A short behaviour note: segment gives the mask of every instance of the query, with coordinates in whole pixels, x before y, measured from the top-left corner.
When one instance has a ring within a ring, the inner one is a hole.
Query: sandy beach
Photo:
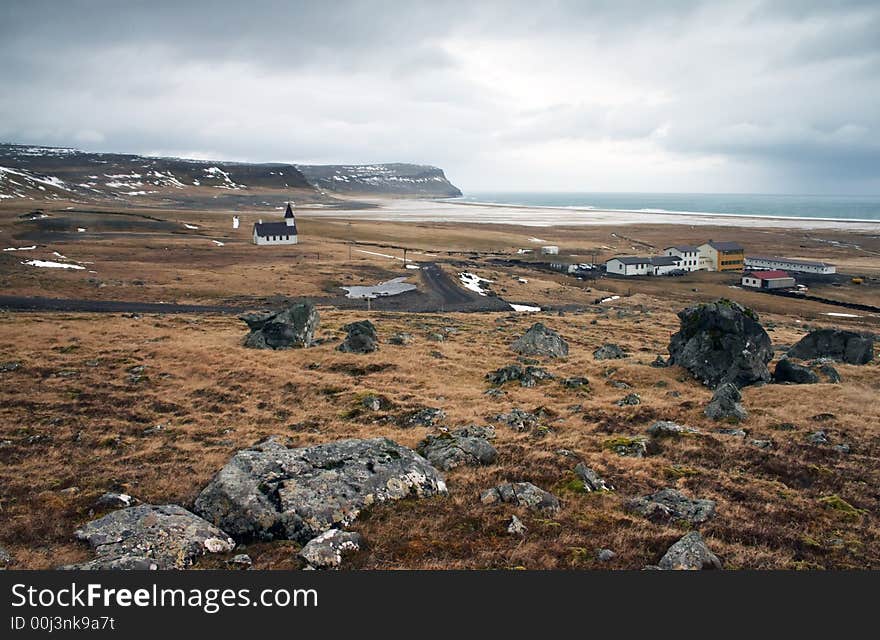
[[[372,199],[367,201],[377,206],[371,209],[358,208],[325,210],[306,206],[297,210],[302,216],[413,223],[444,222],[520,225],[534,227],[632,225],[650,224],[763,228],[839,230],[866,232],[880,232],[880,222],[854,221],[835,219],[759,216],[708,213],[684,213],[586,209],[562,207],[538,207],[469,203],[451,201],[410,199]]]

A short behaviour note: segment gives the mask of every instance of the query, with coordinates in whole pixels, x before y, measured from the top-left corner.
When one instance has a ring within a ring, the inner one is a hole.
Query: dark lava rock
[[[650,363],[650,366],[656,368],[664,368],[668,366],[668,362],[660,355],[658,355],[655,360]]]
[[[539,382],[545,380],[553,379],[555,377],[544,368],[533,366],[522,366],[517,364],[513,364],[501,368],[486,375],[486,379],[493,385],[499,386],[511,381],[519,381],[520,385],[527,388],[534,387]]]
[[[118,509],[132,506],[138,502],[135,498],[127,494],[112,492],[107,492],[100,496],[93,505],[95,509],[103,510],[106,509]]]
[[[746,431],[742,429],[725,428],[721,428],[716,430],[718,434],[736,437],[744,437],[747,435]]]
[[[788,358],[782,358],[777,364],[773,375],[773,379],[776,383],[799,384],[811,384],[818,383],[819,379],[818,375],[805,366],[795,363]]]
[[[811,363],[820,376],[824,377],[826,382],[836,384],[841,382],[841,377],[836,368],[825,359],[821,359]]]
[[[244,345],[249,348],[268,349],[279,349],[302,348],[310,346],[313,342],[315,330],[319,323],[319,315],[314,305],[307,303],[301,303],[289,307],[279,312],[260,312],[248,313],[238,317],[247,324],[251,331],[245,339]]]
[[[708,548],[699,532],[693,531],[684,536],[669,548],[658,564],[660,569],[669,570],[688,570],[721,569],[722,565],[719,559]]]
[[[152,568],[153,563],[159,569],[182,569],[192,564],[198,557],[207,553],[223,553],[231,551],[235,545],[229,535],[209,522],[177,505],[167,505],[157,506],[146,504],[114,511],[103,517],[85,524],[74,532],[75,537],[90,544],[98,556],[95,560],[68,567],[78,569],[99,569],[110,568],[129,569]]]
[[[346,337],[342,343],[336,349],[343,352],[363,354],[373,352],[378,350],[378,337],[375,327],[371,321],[367,320],[362,320],[343,326],[347,333]]]
[[[733,419],[739,421],[745,420],[748,416],[748,413],[741,403],[742,396],[740,391],[734,383],[724,383],[716,389],[710,401],[704,411],[705,415],[714,420],[720,420]]]
[[[711,388],[729,382],[739,387],[771,380],[767,365],[773,354],[770,338],[759,322],[755,312],[725,299],[712,303],[705,303],[689,307],[679,312],[680,330],[672,336],[669,347],[670,356],[669,363],[684,367],[695,377]]]
[[[699,430],[695,428],[681,425],[671,421],[657,421],[646,430],[648,434],[655,438],[677,437],[700,434]]]
[[[874,336],[869,334],[862,334],[850,331],[831,329],[819,329],[811,332],[805,336],[787,352],[790,357],[806,360],[818,358],[828,358],[845,363],[859,365],[866,364],[873,359]]]
[[[643,516],[653,522],[661,523],[667,523],[679,520],[685,520],[693,524],[701,524],[713,516],[715,512],[715,502],[711,500],[688,498],[675,489],[667,488],[655,493],[632,500],[627,505],[628,510]]]
[[[237,539],[290,539],[304,543],[331,528],[344,526],[355,520],[362,509],[374,504],[411,497],[428,497],[445,494],[448,490],[440,473],[423,458],[411,450],[385,438],[343,440],[309,447],[290,449],[272,438],[252,448],[239,451],[202,491],[195,503],[195,511]]]
[[[420,427],[428,427],[435,426],[446,418],[446,414],[442,409],[436,408],[423,408],[406,415],[402,420],[400,426],[405,428]]]
[[[363,543],[362,536],[355,532],[349,532],[338,529],[331,529],[308,541],[298,554],[313,568],[322,569],[335,569],[341,565],[344,554],[359,551]]]
[[[559,500],[552,494],[528,482],[502,484],[485,491],[480,495],[480,499],[483,504],[492,504],[500,502],[513,504],[548,513],[554,513],[560,509]]]
[[[604,447],[623,457],[628,457],[643,458],[647,453],[647,445],[644,438],[638,437],[627,437],[618,437],[608,440],[604,443]]]
[[[403,332],[399,332],[394,334],[388,339],[388,343],[393,345],[400,346],[405,346],[409,345],[412,341],[413,337],[411,334]]]
[[[603,345],[594,351],[593,355],[596,360],[622,359],[630,356],[623,349],[616,344],[608,343]]]
[[[447,471],[462,465],[475,466],[492,464],[497,458],[497,452],[483,435],[477,435],[485,432],[466,427],[435,436],[429,435],[418,445],[417,451],[436,467]]]
[[[574,473],[583,483],[585,491],[589,492],[598,491],[613,491],[614,487],[607,484],[605,480],[600,477],[594,470],[586,466],[583,462],[579,462],[574,469]]]
[[[619,406],[633,406],[641,404],[641,399],[639,395],[635,393],[631,393],[622,398],[615,403]]]
[[[522,336],[512,343],[511,347],[513,351],[522,355],[560,358],[568,356],[569,347],[567,343],[558,333],[539,322],[530,327]]]
[[[560,380],[563,387],[570,388],[579,388],[589,386],[589,380],[584,377],[568,377]]]
[[[516,431],[521,432],[528,431],[537,426],[540,419],[537,414],[514,408],[508,413],[500,413],[490,417],[490,420],[504,424]]]
[[[824,430],[819,430],[809,434],[806,440],[812,444],[821,445],[829,444],[830,440]]]
[[[0,567],[4,568],[14,563],[14,561],[12,557],[4,547],[0,546]]]

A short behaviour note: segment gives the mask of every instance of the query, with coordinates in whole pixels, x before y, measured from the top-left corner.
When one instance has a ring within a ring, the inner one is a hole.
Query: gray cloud
[[[199,2],[72,0],[64,2],[9,0],[0,4],[0,140],[78,146],[93,150],[192,155],[260,161],[329,162],[413,161],[439,164],[465,189],[504,189],[880,192],[880,6],[875,2],[714,2],[693,0],[659,3],[624,1],[471,2],[385,1],[288,2],[267,0]]]

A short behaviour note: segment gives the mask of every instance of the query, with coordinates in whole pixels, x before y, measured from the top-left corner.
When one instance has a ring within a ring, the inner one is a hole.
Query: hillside
[[[193,208],[263,208],[277,205],[277,199],[293,198],[300,204],[340,205],[332,194],[349,194],[397,196],[456,196],[462,193],[447,181],[442,170],[428,166],[401,164],[358,166],[338,165],[298,167],[290,164],[276,163],[259,164],[108,153],[92,153],[73,149],[0,143],[0,201],[14,201],[20,199],[80,202],[122,202],[137,206]]]
[[[321,190],[344,194],[415,196],[454,197],[462,195],[460,190],[448,181],[442,169],[433,166],[398,163],[368,165],[297,165],[298,169],[304,174],[309,181]]]

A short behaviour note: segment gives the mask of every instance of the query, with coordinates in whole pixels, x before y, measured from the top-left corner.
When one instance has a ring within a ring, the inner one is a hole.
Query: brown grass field
[[[720,435],[701,411],[711,393],[678,368],[648,367],[677,328],[676,311],[693,302],[728,296],[757,310],[776,345],[791,345],[811,327],[838,326],[876,332],[878,317],[864,311],[849,319],[823,315],[846,309],[730,288],[736,276],[703,273],[676,279],[583,281],[526,266],[507,268],[490,261],[527,245],[531,229],[498,225],[401,224],[298,218],[302,245],[261,249],[248,243],[253,214],[242,214],[242,228],[233,233],[228,215],[215,212],[150,212],[159,219],[200,226],[200,230],[101,233],[99,214],[89,219],[89,232],[42,239],[15,217],[27,209],[0,207],[0,241],[4,248],[38,244],[31,252],[0,252],[0,294],[101,300],[168,301],[257,307],[273,296],[336,297],[339,285],[409,275],[419,284],[418,272],[404,270],[400,262],[356,250],[399,255],[405,245],[414,260],[435,260],[452,275],[465,268],[495,281],[492,289],[507,300],[567,308],[564,314],[366,312],[319,305],[323,343],[303,351],[255,351],[241,346],[247,327],[231,314],[157,315],[0,311],[0,363],[18,363],[0,374],[0,542],[24,569],[48,568],[89,558],[90,551],[72,538],[74,528],[93,517],[92,504],[106,490],[123,490],[146,502],[191,505],[199,491],[235,451],[273,433],[287,436],[296,447],[349,437],[387,436],[412,448],[431,430],[399,428],[393,418],[422,407],[442,407],[448,427],[487,423],[487,416],[513,408],[544,409],[542,428],[525,434],[497,425],[497,464],[447,472],[449,497],[381,505],[365,514],[351,527],[364,535],[368,546],[344,565],[356,569],[637,569],[656,562],[685,529],[651,523],[624,510],[626,500],[667,486],[717,502],[717,515],[700,529],[727,569],[863,569],[880,567],[880,420],[878,364],[839,367],[842,384],[769,385],[744,389],[747,438]],[[623,228],[542,229],[540,235],[569,255],[629,253],[633,238],[656,246],[714,238],[737,239],[751,251],[831,260],[845,273],[880,276],[880,239],[869,234],[642,225]],[[500,397],[486,396],[485,373],[516,360],[508,345],[537,320],[559,331],[572,347],[568,359],[541,363],[558,376],[587,376],[589,391],[570,390],[553,380],[530,389],[508,384]],[[552,519],[506,505],[485,507],[478,492],[502,481],[530,481],[560,497],[564,508]],[[666,419],[698,428],[704,434],[655,442],[645,459],[622,458],[605,447],[612,438],[642,435],[654,421]],[[400,330],[414,335],[410,346],[381,345],[379,352],[359,356],[335,351],[344,323],[370,317],[383,339]],[[299,569],[294,542],[248,544],[257,569]],[[572,471],[575,461],[558,450],[572,450],[617,489],[593,495],[580,491]],[[879,305],[880,289],[871,278],[864,284],[811,288],[824,296]],[[52,259],[53,252],[87,264],[84,270],[39,269],[20,264],[25,259]],[[389,410],[364,416],[352,411],[364,392],[379,392],[392,402]],[[623,361],[595,361],[591,352],[605,342],[616,342],[633,354]],[[851,453],[808,443],[807,435],[820,428]],[[524,539],[505,533],[514,512],[529,527]],[[614,402],[631,391],[641,395],[642,405],[619,407]],[[595,560],[600,547],[618,553],[609,563]],[[591,303],[611,292],[623,297],[600,306]],[[198,567],[223,566],[223,557],[202,561]],[[828,244],[828,240],[859,245],[859,250]],[[769,449],[755,447],[753,439],[772,441]],[[440,343],[428,337],[438,332],[448,336]],[[349,240],[358,242],[348,260]]]

